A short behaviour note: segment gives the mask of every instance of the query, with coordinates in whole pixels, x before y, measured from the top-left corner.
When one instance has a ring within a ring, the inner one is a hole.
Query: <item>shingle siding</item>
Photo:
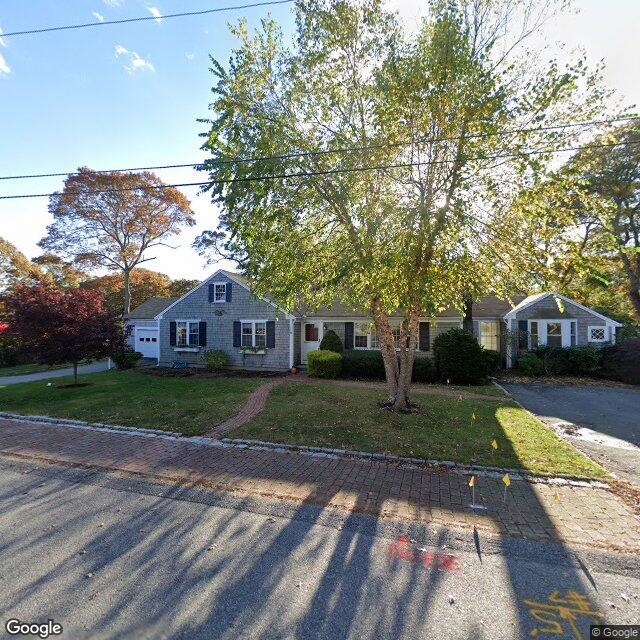
[[[228,353],[232,367],[261,370],[287,370],[290,365],[290,322],[283,312],[267,302],[256,298],[244,287],[233,281],[222,273],[217,273],[163,314],[160,323],[160,364],[166,366],[177,360],[185,361],[191,364],[202,364],[202,352],[208,349],[220,349]],[[275,321],[275,348],[266,350],[266,354],[262,355],[247,353],[244,357],[239,348],[233,346],[233,322],[240,320],[268,320]],[[169,330],[170,322],[179,320],[198,320],[207,322],[207,347],[198,349],[197,353],[183,352],[176,352],[174,347],[169,344]],[[233,288],[232,302],[209,303],[208,284],[214,282],[230,282]]]

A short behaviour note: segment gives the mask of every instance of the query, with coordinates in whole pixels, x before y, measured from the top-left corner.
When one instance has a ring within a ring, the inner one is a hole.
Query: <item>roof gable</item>
[[[155,319],[155,317],[179,299],[175,297],[168,298],[162,297],[153,297],[139,305],[127,314],[126,319],[131,320],[137,319],[141,320],[143,319],[150,320]]]

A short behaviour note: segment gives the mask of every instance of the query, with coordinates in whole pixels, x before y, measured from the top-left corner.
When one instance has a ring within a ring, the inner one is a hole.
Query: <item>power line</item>
[[[210,159],[197,163],[190,163],[96,170],[91,172],[97,174],[144,171],[179,168],[205,168],[210,165],[221,166],[232,164],[255,163],[260,161],[283,160],[305,157],[313,157],[317,156],[375,150],[383,148],[409,146],[412,142],[401,142],[354,147],[350,147],[304,152],[291,152],[279,155],[242,158],[233,158],[225,160],[214,160]],[[638,115],[602,120],[595,120],[561,124],[542,127],[504,130],[479,134],[470,134],[463,136],[428,138],[422,139],[414,142],[421,144],[482,138],[520,133],[529,133],[617,123],[637,119]],[[75,171],[70,172],[62,172],[0,176],[0,180],[8,180],[29,179],[80,175]]]
[[[267,1],[259,2],[244,5],[223,7],[205,10],[169,14],[158,16],[145,16],[114,20],[109,20],[77,24],[38,28],[20,31],[16,31],[0,34],[2,38],[16,36],[58,31],[79,29],[84,28],[146,21],[153,20],[159,20],[182,17],[203,15],[235,10],[292,3],[295,0],[271,0]]]
[[[340,169],[331,169],[319,171],[287,173],[205,181],[157,185],[151,186],[140,186],[83,191],[68,192],[64,195],[113,193],[118,192],[126,192],[140,190],[149,190],[222,184],[227,184],[262,181],[279,179],[300,178],[366,171],[376,171],[405,168],[437,164],[450,164],[456,160],[439,160],[435,161],[420,161],[381,165],[354,167],[348,167]],[[513,157],[521,157],[600,148],[608,148],[640,144],[640,141],[568,147],[557,149],[545,149],[507,154],[498,154],[490,156],[479,156],[467,158],[468,161],[481,160],[490,160]],[[20,194],[5,196],[0,196],[0,200],[48,197],[61,194],[61,191],[56,193]]]

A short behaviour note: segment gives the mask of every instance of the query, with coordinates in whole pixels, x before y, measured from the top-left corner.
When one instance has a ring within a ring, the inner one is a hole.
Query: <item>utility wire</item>
[[[152,20],[162,20],[172,18],[203,15],[236,10],[292,3],[295,0],[272,0],[268,1],[258,2],[243,5],[223,7],[205,10],[169,14],[158,16],[145,16],[114,20],[109,20],[69,25],[65,25],[50,27],[37,28],[26,30],[9,32],[0,34],[2,38],[16,36],[58,31],[79,29],[91,27],[147,21]]]
[[[358,152],[386,148],[408,146],[412,144],[424,144],[448,141],[456,141],[464,139],[474,139],[488,137],[545,131],[610,124],[637,119],[638,115],[611,119],[585,121],[573,123],[569,123],[533,128],[515,129],[451,137],[425,138],[414,142],[386,143],[366,146],[341,148],[304,152],[292,152],[279,155],[242,158],[233,158],[224,160],[208,159],[203,162],[126,168],[120,168],[91,171],[96,174],[145,171],[153,170],[180,168],[200,168],[205,169],[209,166],[222,166],[231,164],[254,163],[262,161],[283,160],[305,157],[312,157],[326,155]],[[0,176],[0,180],[10,180],[44,178],[78,175],[77,171],[62,172]]]
[[[205,181],[157,185],[153,186],[140,186],[83,191],[72,191],[64,193],[64,195],[83,195],[142,190],[149,190],[221,184],[228,184],[283,179],[312,177],[366,171],[377,171],[393,169],[406,168],[428,165],[449,164],[456,160],[438,160],[436,161],[420,161],[381,165],[354,167],[348,167],[340,169],[331,169],[319,171],[287,173],[257,176],[252,176]],[[544,149],[508,154],[499,154],[488,156],[469,157],[466,161],[483,160],[491,160],[512,157],[524,157],[536,155],[601,148],[607,148],[640,144],[640,141],[568,147],[557,149]],[[53,193],[23,194],[0,196],[0,200],[32,198],[49,197],[56,195],[62,195],[62,191]]]

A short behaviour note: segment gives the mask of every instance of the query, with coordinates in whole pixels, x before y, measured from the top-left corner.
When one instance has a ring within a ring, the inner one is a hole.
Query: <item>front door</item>
[[[319,348],[322,337],[322,324],[318,321],[309,321],[302,323],[302,363],[307,364],[307,356],[308,352],[318,350]]]

